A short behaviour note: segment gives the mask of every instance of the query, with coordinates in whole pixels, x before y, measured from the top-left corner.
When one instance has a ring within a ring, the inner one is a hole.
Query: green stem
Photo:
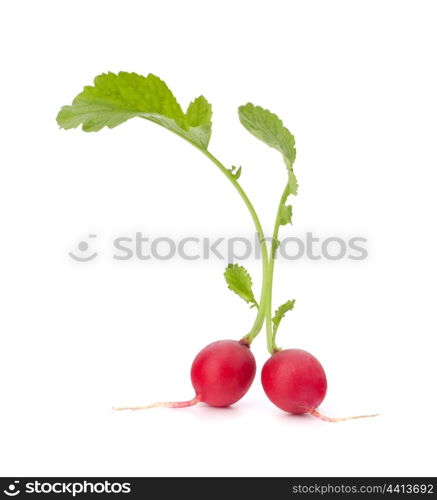
[[[282,209],[290,193],[288,182],[281,196],[278,208],[274,227],[271,247],[268,267],[267,276],[265,307],[266,332],[267,334],[267,345],[268,351],[272,354],[278,350],[276,343],[276,334],[273,329],[272,318],[272,295],[273,281],[275,258],[277,249],[279,245],[278,236],[279,230],[281,223],[281,217]]]
[[[258,312],[253,325],[249,333],[241,339],[249,345],[260,332],[266,319],[267,346],[268,350],[273,355],[278,349],[276,342],[276,333],[273,328],[272,319],[272,294],[274,267],[276,252],[279,245],[278,236],[281,220],[282,209],[290,193],[289,185],[288,181],[281,196],[277,212],[273,233],[272,241],[269,256],[263,228],[258,216],[249,198],[231,171],[224,166],[212,153],[193,142],[185,136],[175,132],[178,135],[184,139],[210,159],[229,180],[242,198],[250,214],[255,226],[260,241],[261,249],[263,274],[261,295],[258,307]]]
[[[249,198],[233,174],[211,153],[186,137],[173,130],[168,129],[189,143],[201,152],[216,165],[219,169],[229,180],[240,195],[249,211],[255,226],[260,243],[262,260],[263,274],[261,295],[258,307],[258,312],[253,325],[248,334],[244,336],[242,340],[249,345],[259,333],[263,327],[265,316],[265,304],[267,287],[268,261],[268,252],[264,232],[258,216]],[[157,123],[158,125],[162,126],[161,124]]]
[[[233,174],[213,155],[207,150],[203,149],[192,143],[192,144],[210,159],[229,180],[240,195],[249,211],[257,232],[260,241],[263,271],[263,276],[261,296],[257,315],[250,331],[244,338],[244,339],[249,345],[261,330],[264,322],[265,314],[265,305],[267,294],[267,283],[269,262],[268,253],[264,232],[258,216],[249,198]]]

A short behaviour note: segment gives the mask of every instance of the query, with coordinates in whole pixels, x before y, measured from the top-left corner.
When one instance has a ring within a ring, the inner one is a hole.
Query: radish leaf
[[[191,134],[198,139],[199,143],[206,149],[208,146],[211,134],[212,105],[202,96],[198,96],[195,100],[191,102],[187,110],[186,115],[187,120],[190,127]]]
[[[235,180],[238,180],[241,175],[242,168],[241,166],[237,168],[236,166],[232,166],[228,171],[231,173]]]
[[[134,117],[140,117],[156,123],[179,135],[202,149],[207,149],[211,133],[211,106],[203,96],[196,98],[189,106],[186,115],[165,82],[151,73],[146,77],[134,73],[120,72],[116,74],[110,72],[97,76],[94,80],[94,86],[86,86],[81,93],[76,96],[71,105],[62,107],[57,117],[58,124],[65,129],[77,128],[81,124],[83,130],[88,132],[101,130],[105,126],[112,128]]]
[[[224,273],[225,279],[229,289],[238,295],[249,304],[252,304],[252,307],[258,307],[258,304],[254,296],[252,288],[252,280],[250,275],[244,267],[237,264],[229,264]]]
[[[289,179],[289,186],[290,194],[297,195],[298,184],[293,169],[293,164],[296,156],[295,143],[294,137],[284,125],[277,115],[259,106],[254,106],[251,102],[239,107],[239,116],[241,124],[252,134],[269,146],[278,150],[282,155],[287,168]]]
[[[279,327],[281,321],[284,317],[287,312],[293,309],[295,304],[295,300],[289,300],[286,302],[278,307],[273,318],[272,317],[273,329],[273,334],[276,335],[276,333]]]
[[[280,215],[280,225],[292,224],[292,207],[293,206],[289,205],[282,204],[280,210],[281,210]]]

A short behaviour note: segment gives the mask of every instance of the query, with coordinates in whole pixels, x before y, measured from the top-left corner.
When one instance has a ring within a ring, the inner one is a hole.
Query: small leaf
[[[290,194],[297,195],[298,191],[298,187],[299,187],[296,176],[292,167],[290,168],[289,169],[289,176],[288,180],[289,184]]]
[[[203,96],[199,96],[195,100],[191,102],[187,110],[186,115],[187,120],[190,127],[191,134],[195,136],[204,147],[206,149],[208,146],[211,134],[212,124],[211,120],[212,116],[212,106]]]
[[[241,166],[237,168],[236,166],[233,166],[229,169],[228,170],[234,178],[236,181],[241,175],[242,168]]]
[[[288,300],[288,301],[278,307],[273,318],[272,317],[273,329],[273,334],[276,335],[276,333],[279,327],[281,321],[284,317],[287,312],[293,309],[295,304],[295,300]]]
[[[292,206],[283,204],[281,207],[280,212],[280,225],[292,224]]]
[[[249,273],[244,267],[237,264],[229,264],[226,269],[224,275],[228,288],[254,307],[258,307],[258,304],[254,296],[252,289],[252,280]]]
[[[203,125],[211,125],[212,112],[212,108],[210,103],[206,100],[204,96],[198,96],[195,100],[191,102],[187,110],[186,115],[187,120],[190,127],[195,127]]]
[[[259,106],[254,106],[251,102],[239,107],[239,117],[242,124],[249,132],[269,146],[278,150],[282,155],[288,171],[290,194],[297,195],[298,185],[293,169],[293,164],[296,156],[295,143],[294,137],[284,125],[277,115]]]

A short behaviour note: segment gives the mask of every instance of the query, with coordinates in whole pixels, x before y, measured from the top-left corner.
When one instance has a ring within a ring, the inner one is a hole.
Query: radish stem
[[[244,341],[249,345],[259,333],[263,327],[265,316],[265,308],[268,291],[269,257],[264,231],[256,211],[252,203],[242,187],[232,173],[212,154],[207,150],[200,148],[195,144],[188,141],[214,163],[224,175],[228,178],[243,200],[251,216],[260,241],[262,261],[263,273],[261,296],[259,303],[258,312],[252,327],[248,334],[243,337]]]
[[[281,211],[290,193],[288,182],[284,189],[280,199],[275,222],[274,227],[269,259],[266,291],[265,308],[267,343],[268,351],[272,354],[278,350],[276,343],[276,332],[273,331],[272,324],[272,295],[273,281],[275,258],[277,249],[279,245],[278,235],[281,222]]]

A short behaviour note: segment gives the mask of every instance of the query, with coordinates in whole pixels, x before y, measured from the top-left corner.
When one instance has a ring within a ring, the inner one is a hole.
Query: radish
[[[253,204],[239,182],[242,168],[233,166],[227,167],[209,151],[209,143],[212,131],[212,105],[202,96],[195,98],[184,111],[166,84],[159,78],[152,74],[144,76],[134,73],[122,72],[115,74],[110,72],[97,76],[94,80],[94,86],[86,86],[81,93],[76,96],[71,105],[62,107],[56,118],[61,128],[69,129],[81,126],[85,132],[98,131],[105,127],[112,128],[134,117],[151,121],[169,130],[183,139],[203,154],[229,181],[242,200],[250,215],[259,239],[263,269],[262,303],[257,301],[252,290],[252,279],[244,267],[234,264],[229,264],[225,271],[225,279],[229,289],[234,292],[252,307],[257,309],[257,314],[251,329],[240,341],[226,340],[212,343],[199,352],[192,365],[191,376],[196,396],[190,401],[180,402],[158,403],[144,407],[129,407],[133,409],[148,408],[160,406],[179,408],[194,405],[201,401],[219,407],[232,405],[245,395],[252,383],[256,369],[255,360],[249,348],[250,344],[262,329],[265,317],[264,300],[267,287],[266,271],[268,267],[268,248],[262,225]],[[187,181],[186,185],[191,187],[195,185]],[[179,168],[186,168],[183,161]]]
[[[157,403],[145,406],[114,408],[118,410],[136,410],[160,407],[180,408],[191,406],[203,402],[215,407],[227,407],[237,402],[247,393],[255,377],[256,365],[255,359],[247,343],[243,341],[223,340],[211,343],[199,352],[192,363],[191,372],[191,379],[195,392],[195,397],[191,400],[183,402],[173,402]]]
[[[274,404],[285,411],[295,414],[309,413],[328,422],[346,419],[332,419],[319,414],[317,408],[326,395],[327,386],[325,373],[321,365],[311,354],[298,349],[280,350],[276,344],[276,335],[280,324],[286,313],[294,308],[295,300],[287,300],[272,313],[272,291],[276,253],[280,243],[278,236],[281,227],[292,223],[293,210],[287,199],[298,194],[298,185],[294,170],[296,154],[294,137],[276,114],[249,102],[238,109],[240,122],[250,133],[281,154],[285,164],[287,177],[280,197],[269,247],[258,215],[251,201],[240,183],[242,167],[227,166],[211,153],[209,146],[212,130],[212,105],[202,96],[195,98],[184,111],[166,84],[152,73],[146,76],[121,71],[117,74],[110,72],[95,77],[93,86],[87,86],[76,96],[71,105],[63,106],[57,116],[57,122],[64,130],[81,126],[85,132],[98,131],[105,127],[113,128],[134,117],[151,121],[179,136],[203,154],[228,180],[241,198],[250,215],[259,239],[262,263],[262,286],[259,301],[255,297],[252,288],[252,279],[245,268],[237,264],[229,264],[225,271],[225,278],[228,288],[258,311],[251,329],[240,341],[225,340],[212,343],[199,352],[192,365],[191,376],[196,395],[191,401],[162,403],[129,409],[150,408],[160,406],[176,408],[191,406],[202,401],[212,406],[221,407],[231,405],[243,397],[251,386],[256,370],[255,361],[249,347],[266,323],[267,348],[272,356],[266,363],[262,371],[262,381],[265,392]],[[191,187],[198,184],[187,182],[185,186]],[[185,168],[183,161],[178,168]]]
[[[262,385],[267,396],[276,406],[285,411],[296,415],[307,413],[326,421],[333,422],[361,418],[372,417],[377,415],[366,415],[342,418],[333,418],[320,414],[317,409],[324,399],[327,391],[327,381],[324,369],[318,360],[312,354],[300,349],[279,350],[264,364],[261,375]]]
[[[282,410],[295,414],[301,414],[317,408],[325,397],[327,390],[327,382],[325,373],[322,366],[318,360],[308,352],[298,349],[288,349],[275,353],[264,365],[261,375],[261,379],[264,390],[271,401]]]

